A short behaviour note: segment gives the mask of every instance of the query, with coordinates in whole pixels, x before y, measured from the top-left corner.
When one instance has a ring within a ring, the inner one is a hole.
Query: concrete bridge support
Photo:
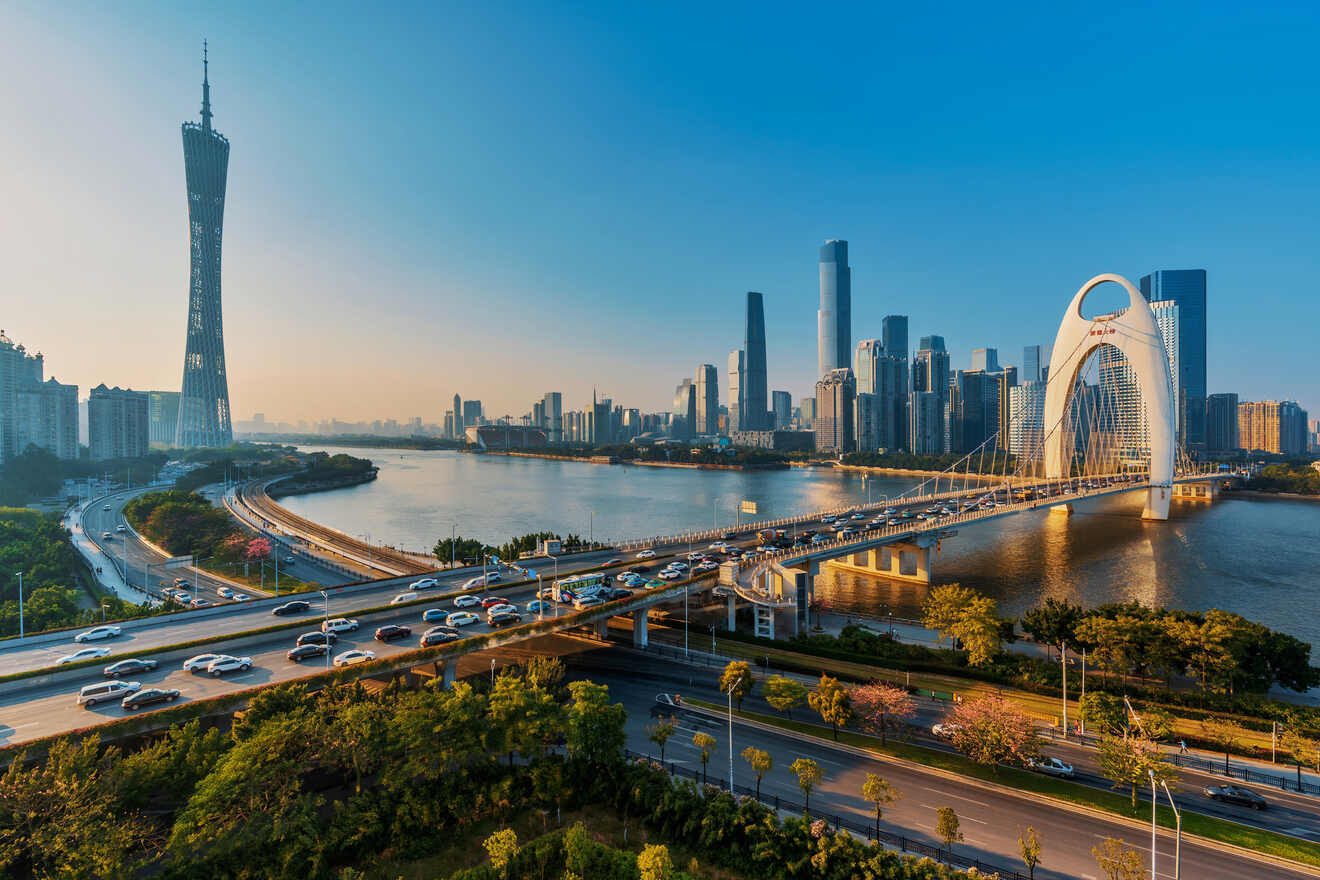
[[[608,640],[608,619],[603,619],[595,622],[592,626],[595,637],[601,640]]]
[[[830,560],[829,564],[841,568],[877,575],[888,579],[903,580],[926,584],[930,583],[933,571],[933,559],[938,543],[930,539],[919,538],[914,542],[895,543],[872,549],[852,553],[838,559]]]
[[[736,595],[732,592],[730,592],[727,599],[727,623],[726,628],[731,631],[736,630]]]
[[[1196,482],[1176,483],[1172,488],[1173,498],[1177,499],[1209,502],[1213,502],[1218,495],[1221,487],[1220,480],[1205,480]]]
[[[458,663],[457,659],[444,660],[441,681],[442,687],[447,690],[452,688],[455,680],[457,667]]]
[[[638,609],[632,612],[633,624],[633,646],[636,648],[645,648],[649,645],[648,636],[648,609]]]

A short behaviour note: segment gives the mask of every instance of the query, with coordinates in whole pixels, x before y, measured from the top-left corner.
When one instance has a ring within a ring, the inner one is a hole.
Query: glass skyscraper
[[[848,242],[841,240],[829,240],[820,249],[819,266],[820,303],[818,313],[818,377],[824,377],[834,369],[851,368],[851,272],[848,262]]]
[[[768,404],[767,363],[763,298],[760,292],[747,292],[744,352],[743,415],[741,430],[767,430],[772,428]]]
[[[1173,380],[1177,395],[1174,400],[1177,416],[1177,435],[1179,442],[1189,449],[1205,449],[1206,443],[1207,349],[1207,273],[1203,269],[1185,270],[1158,270],[1140,278],[1139,287],[1144,298],[1151,303],[1164,301],[1176,303],[1178,308],[1177,353]]]

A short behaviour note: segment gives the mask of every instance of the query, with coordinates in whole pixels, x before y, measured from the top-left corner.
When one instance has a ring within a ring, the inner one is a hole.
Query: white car
[[[594,595],[592,596],[583,596],[576,599],[573,604],[575,609],[580,610],[604,604],[604,599],[599,596]]]
[[[711,560],[706,560],[701,562],[696,566],[696,570],[701,571],[710,571],[719,569],[720,564]]]
[[[694,562],[702,559],[704,554],[700,551],[693,551],[686,555],[687,560]]]
[[[943,739],[951,739],[962,729],[961,725],[944,722],[934,724],[931,729],[932,734]]]
[[[334,657],[333,663],[337,667],[343,667],[368,662],[374,660],[376,656],[373,651],[367,650],[360,650],[354,649],[342,653]]]
[[[657,557],[656,551],[652,549],[644,549],[635,554],[635,559],[651,559]]]
[[[1075,774],[1073,766],[1055,757],[1042,757],[1035,760],[1029,760],[1028,764],[1030,768],[1047,775],[1056,776],[1062,778],[1073,778]]]
[[[227,672],[234,671],[246,672],[252,668],[252,657],[238,657],[223,655],[210,662],[207,667],[207,672],[213,676],[218,677]]]
[[[78,634],[74,637],[74,641],[78,643],[83,643],[117,637],[122,631],[120,627],[112,625],[98,626]]]
[[[116,532],[120,533],[124,533],[126,530],[126,526],[123,524],[121,524],[116,527]]]
[[[235,596],[233,590],[227,586],[222,586],[217,589],[217,594],[221,597],[231,599]]]
[[[216,653],[203,653],[205,654],[196,655],[184,661],[181,666],[183,671],[192,672],[205,671],[210,663],[224,656]]]
[[[728,546],[726,542],[722,541],[717,541],[708,545],[708,550],[723,551]]]
[[[658,573],[657,577],[663,580],[674,580],[681,579],[684,575],[680,572],[673,569],[665,569]]]
[[[410,583],[410,589],[415,590],[433,588],[438,586],[439,582],[436,578],[426,577]]]
[[[323,621],[320,631],[337,633],[355,631],[359,629],[358,620],[339,617]]]
[[[669,563],[666,567],[667,568],[672,570],[683,571],[687,570],[689,566],[686,562],[676,560]]]
[[[493,615],[498,613],[510,611],[517,612],[517,608],[515,605],[507,603],[503,603],[489,607],[486,611],[488,618]]]
[[[231,599],[235,602],[243,602],[250,601],[252,597],[246,594],[234,593]]]
[[[453,627],[465,626],[479,622],[480,618],[474,613],[465,611],[451,613],[446,619],[446,625]]]
[[[476,595],[461,595],[454,598],[453,605],[456,607],[462,608],[475,606],[480,604],[480,599]]]
[[[414,592],[407,592],[396,595],[390,602],[389,605],[395,605],[410,602],[417,599],[418,595]]]
[[[63,656],[56,661],[56,665],[63,665],[106,656],[111,653],[108,648],[100,647],[84,648],[71,654]]]

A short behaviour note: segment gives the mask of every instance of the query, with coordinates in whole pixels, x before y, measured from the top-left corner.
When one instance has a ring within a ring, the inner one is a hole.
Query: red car
[[[497,605],[506,604],[512,604],[504,597],[485,597],[481,601],[482,607],[487,609]]]

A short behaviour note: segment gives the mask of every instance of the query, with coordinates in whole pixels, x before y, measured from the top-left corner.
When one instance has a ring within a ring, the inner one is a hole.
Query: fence
[[[926,857],[946,865],[963,870],[974,868],[978,873],[996,873],[1001,880],[1029,880],[1028,876],[974,857],[968,856],[881,829],[878,835],[875,823],[865,823],[836,814],[830,815],[820,814],[815,818],[824,820],[837,831],[844,830],[868,841],[875,841],[919,857]],[[706,784],[725,791],[729,790],[728,781],[721,778],[705,776],[701,771],[681,767],[671,762],[662,764],[651,756],[625,749],[625,756],[631,760],[647,760],[665,770],[672,776]],[[768,808],[806,815],[806,806],[774,795],[758,795],[756,789],[741,785],[734,785],[733,793],[755,799]]]

